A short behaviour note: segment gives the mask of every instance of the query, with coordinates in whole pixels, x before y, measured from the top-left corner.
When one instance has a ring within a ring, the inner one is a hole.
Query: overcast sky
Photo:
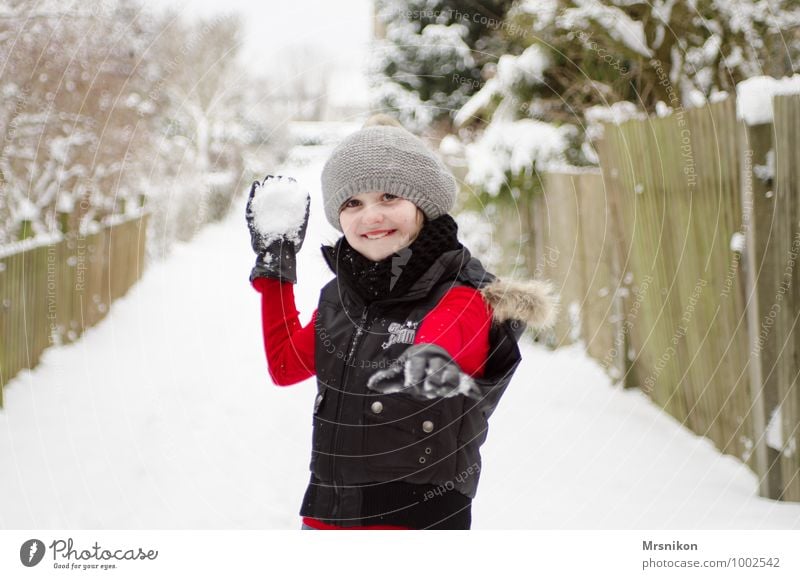
[[[372,0],[366,0],[204,0],[143,0],[146,4],[156,7],[173,7],[186,16],[213,16],[233,12],[243,16],[242,58],[252,70],[264,73],[280,69],[289,59],[291,52],[304,44],[312,46],[323,58],[324,64],[335,77],[332,82],[339,87],[333,89],[334,93],[350,92],[351,98],[363,98],[361,94],[366,88],[363,72],[366,65],[372,31]]]

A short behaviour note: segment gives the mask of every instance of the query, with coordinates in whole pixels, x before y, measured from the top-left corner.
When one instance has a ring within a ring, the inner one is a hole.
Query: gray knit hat
[[[368,126],[346,137],[333,151],[322,171],[322,192],[326,216],[329,222],[338,230],[342,231],[339,221],[339,208],[349,198],[362,192],[378,191],[393,194],[411,201],[431,220],[449,212],[454,205],[456,193],[456,180],[443,163],[421,140],[403,128],[391,126]]]

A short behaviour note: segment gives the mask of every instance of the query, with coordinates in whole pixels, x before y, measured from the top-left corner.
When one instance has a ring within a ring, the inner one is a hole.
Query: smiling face
[[[372,261],[380,261],[412,243],[422,228],[424,217],[421,211],[412,202],[388,193],[378,192],[367,192],[355,195],[343,203],[339,215],[340,224],[347,240],[351,247]]]

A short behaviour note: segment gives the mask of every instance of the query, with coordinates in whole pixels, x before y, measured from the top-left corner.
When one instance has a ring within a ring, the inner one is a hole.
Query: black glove
[[[256,263],[251,272],[250,277],[251,283],[255,278],[262,277],[271,278],[286,282],[296,283],[296,254],[302,246],[305,235],[309,217],[310,197],[306,193],[306,203],[305,214],[301,225],[296,232],[291,232],[291,235],[270,237],[266,239],[260,234],[255,226],[252,205],[256,191],[270,180],[281,180],[285,179],[291,182],[296,182],[293,178],[287,177],[267,175],[263,182],[253,181],[249,195],[246,211],[246,218],[251,237],[251,242],[253,249],[257,255]]]
[[[470,376],[462,372],[459,366],[442,347],[432,344],[418,344],[408,348],[390,368],[376,372],[368,381],[367,385],[369,389],[386,394],[398,392],[406,393],[417,399],[426,400],[463,394],[479,401],[482,397],[481,391]]]

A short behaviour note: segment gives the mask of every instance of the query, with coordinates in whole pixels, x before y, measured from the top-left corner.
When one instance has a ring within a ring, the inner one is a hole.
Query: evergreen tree
[[[453,112],[459,109],[482,84],[481,70],[486,63],[496,59],[495,39],[513,0],[492,0],[481,2],[458,0],[376,0],[378,46],[375,63],[378,107],[394,114],[410,129],[419,131],[434,126],[445,130],[449,129]]]

